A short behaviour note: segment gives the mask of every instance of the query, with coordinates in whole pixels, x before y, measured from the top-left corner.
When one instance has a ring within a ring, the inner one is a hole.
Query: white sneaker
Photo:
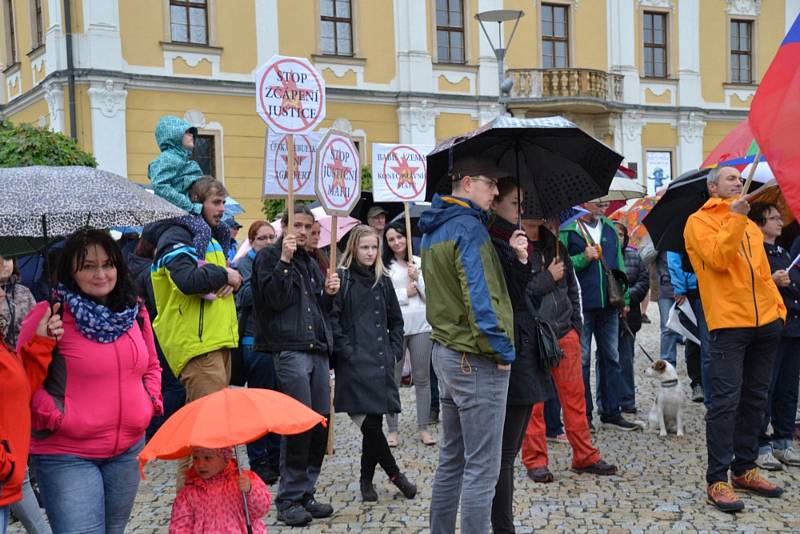
[[[784,464],[791,466],[800,466],[800,451],[791,446],[785,449],[774,449],[774,457],[778,460]]]
[[[783,469],[781,462],[776,459],[771,450],[757,456],[756,464],[760,467],[765,470],[772,471],[779,471]]]

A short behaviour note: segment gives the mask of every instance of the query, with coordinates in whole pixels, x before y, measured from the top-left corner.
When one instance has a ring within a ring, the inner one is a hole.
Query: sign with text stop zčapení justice
[[[325,117],[326,111],[325,85],[322,76],[307,59],[275,55],[266,63],[260,67],[255,76],[257,103],[257,111],[266,124],[274,130],[288,134],[302,134],[309,133],[318,126]]]
[[[316,160],[316,173],[315,190],[318,199],[327,214],[334,216],[348,216],[360,198],[361,192],[360,186],[361,182],[360,161],[357,149],[347,133],[329,129],[317,147]]]

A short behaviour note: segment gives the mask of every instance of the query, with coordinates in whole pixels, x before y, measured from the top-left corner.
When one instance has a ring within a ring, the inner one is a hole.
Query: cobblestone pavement
[[[654,433],[626,432],[602,428],[593,436],[605,459],[620,466],[619,475],[606,478],[575,474],[569,471],[570,447],[560,444],[550,445],[550,467],[556,478],[555,483],[543,485],[528,480],[522,467],[518,467],[516,474],[515,514],[518,532],[591,532],[604,533],[681,531],[686,532],[800,532],[800,469],[794,468],[768,476],[788,487],[784,498],[772,500],[745,495],[746,512],[733,516],[716,511],[705,503],[704,484],[705,455],[703,405],[687,402],[688,416],[685,438],[660,438]],[[395,451],[399,465],[420,489],[415,500],[405,500],[379,471],[375,477],[380,502],[367,505],[361,502],[358,485],[360,433],[344,414],[336,415],[335,454],[326,458],[316,495],[322,502],[331,502],[336,511],[332,518],[315,521],[302,532],[359,532],[363,533],[408,532],[426,532],[432,480],[438,460],[437,448],[423,446],[414,432],[414,400],[411,388],[402,388],[401,395],[406,411],[401,418],[401,444]],[[127,533],[166,533],[174,492],[174,463],[158,461],[147,467],[147,478],[141,485]],[[642,372],[649,362],[637,347],[636,358],[638,419],[645,419],[654,397],[653,388]],[[637,338],[651,355],[658,355],[659,338],[657,324],[646,325]],[[274,508],[265,519],[271,533],[291,531],[276,521]],[[684,362],[680,355],[679,366],[683,389],[689,394]],[[650,316],[657,320],[657,306],[650,307]],[[23,532],[16,523],[9,532]]]

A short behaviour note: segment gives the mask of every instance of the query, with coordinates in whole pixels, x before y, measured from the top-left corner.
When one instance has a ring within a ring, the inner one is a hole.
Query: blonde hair
[[[353,262],[357,260],[357,252],[359,241],[364,237],[374,237],[378,245],[378,251],[374,265],[375,275],[375,281],[373,287],[379,283],[382,276],[387,276],[388,274],[382,261],[381,238],[377,230],[370,226],[366,225],[359,225],[351,231],[345,250],[341,258],[340,266],[345,269],[349,269]]]

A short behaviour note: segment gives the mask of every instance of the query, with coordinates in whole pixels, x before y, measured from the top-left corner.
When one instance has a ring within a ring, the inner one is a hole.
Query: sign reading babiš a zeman
[[[405,202],[424,201],[426,190],[426,155],[433,147],[414,146],[401,144],[382,144],[374,143],[372,147],[373,197],[375,202]]]
[[[325,117],[326,111],[325,85],[322,77],[308,60],[304,58],[279,56],[275,55],[256,72],[257,111],[269,127],[283,133],[303,134],[311,131],[318,126]]]
[[[316,168],[316,183],[315,188],[318,199],[328,215],[347,216],[360,198],[361,173],[359,156],[356,148],[349,136],[345,133],[334,130],[329,130],[320,142],[317,149]]]

